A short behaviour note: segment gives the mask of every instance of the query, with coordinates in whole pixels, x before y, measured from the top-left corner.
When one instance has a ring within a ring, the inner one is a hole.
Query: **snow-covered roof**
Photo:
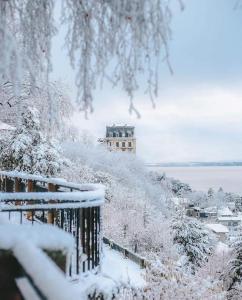
[[[74,241],[73,236],[58,228],[51,225],[45,224],[39,224],[41,225],[36,224],[35,226],[29,225],[5,224],[0,225],[0,249],[9,250],[14,248],[16,243],[20,240],[26,241],[30,239],[31,243],[40,248],[47,250],[57,250],[72,251],[74,247]]]
[[[239,216],[222,216],[217,218],[219,219],[217,220],[222,221],[242,221],[241,217]]]
[[[227,207],[224,207],[218,210],[218,214],[221,216],[233,216],[233,214],[231,210]]]
[[[14,127],[0,121],[0,130],[15,130],[15,128]]]
[[[217,213],[217,207],[207,207],[203,209],[205,211],[203,212],[210,213]]]
[[[189,200],[187,198],[173,197],[171,199],[174,204],[176,205],[185,204],[189,203]]]
[[[221,224],[215,223],[211,224],[206,224],[206,227],[212,230],[213,232],[218,233],[228,233],[229,231],[227,227]]]

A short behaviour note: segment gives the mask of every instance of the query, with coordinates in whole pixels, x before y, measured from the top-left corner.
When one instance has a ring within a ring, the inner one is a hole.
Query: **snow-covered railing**
[[[101,206],[104,202],[104,188],[102,185],[90,184],[85,185],[67,182],[61,179],[49,178],[15,172],[0,172],[0,212],[5,213],[5,217],[12,223],[17,223],[21,224],[26,223],[33,224],[49,223],[57,226],[66,231],[71,233],[75,238],[75,254],[70,265],[69,275],[77,274],[91,270],[97,270],[100,262],[101,240],[102,242],[101,231]]]

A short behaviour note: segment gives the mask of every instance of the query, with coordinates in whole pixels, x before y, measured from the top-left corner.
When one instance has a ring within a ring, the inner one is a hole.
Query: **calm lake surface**
[[[216,190],[222,187],[224,191],[236,193],[242,195],[242,166],[220,166],[216,167],[212,167],[148,167],[149,171],[150,170],[156,171],[160,173],[166,173],[167,177],[172,177],[180,180],[183,182],[187,183],[195,190],[203,191],[207,191],[211,187]]]

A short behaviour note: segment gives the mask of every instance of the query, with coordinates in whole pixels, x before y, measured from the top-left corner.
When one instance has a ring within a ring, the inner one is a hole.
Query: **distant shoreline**
[[[236,167],[236,166],[240,167],[242,166],[242,162],[186,162],[182,163],[146,163],[145,165],[148,167],[227,167]]]

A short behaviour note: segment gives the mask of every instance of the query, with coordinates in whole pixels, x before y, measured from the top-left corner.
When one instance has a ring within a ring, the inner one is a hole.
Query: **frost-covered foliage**
[[[63,175],[66,179],[81,182],[86,182],[103,183],[106,187],[106,203],[103,210],[104,230],[106,236],[137,252],[144,254],[161,253],[169,242],[169,226],[165,224],[164,216],[165,208],[162,186],[158,183],[154,183],[152,179],[148,174],[142,162],[137,159],[135,155],[124,153],[112,153],[107,151],[101,147],[95,147],[89,144],[84,145],[80,143],[68,143],[63,146],[65,155],[73,164],[64,170]]]
[[[147,93],[152,97],[157,94],[159,61],[166,60],[169,67],[168,52],[168,44],[170,37],[170,26],[171,18],[170,1],[164,0],[132,0],[119,0],[115,1],[105,0],[63,0],[62,5],[62,22],[67,29],[67,33],[65,39],[71,64],[78,67],[76,81],[78,92],[78,102],[85,111],[92,111],[92,93],[99,79],[108,79],[115,85],[120,82],[131,98],[130,111],[136,111],[132,102],[133,93],[138,87],[138,75],[145,73],[147,77]],[[54,36],[58,31],[54,16],[55,5],[59,1],[47,0],[9,0],[0,2],[0,42],[1,46],[0,53],[0,77],[15,82],[21,79],[20,73],[21,69],[28,70],[33,81],[37,78],[39,72],[45,72],[47,78],[51,68],[51,42]],[[183,7],[181,0],[177,2]]]
[[[54,136],[55,138],[59,138],[60,134],[66,127],[66,122],[71,116],[74,110],[73,104],[67,95],[66,87],[60,82],[52,82],[47,84],[38,80],[33,86],[30,79],[26,78],[22,84],[1,80],[0,85],[0,120],[14,126],[18,126],[20,120],[20,116],[25,106],[34,107],[40,111],[40,120],[41,130],[49,136]],[[16,89],[18,89],[18,93],[16,95]]]
[[[181,256],[180,261],[181,266],[185,266],[193,272],[199,267],[203,266],[208,260],[208,256],[212,254],[213,246],[213,240],[212,236],[202,223],[193,218],[186,217],[180,214],[173,220],[172,226],[174,237],[174,242],[177,246],[179,252]]]
[[[176,195],[181,197],[184,196],[189,193],[193,191],[192,190],[191,187],[187,184],[182,182],[179,180],[171,178],[171,180],[170,178],[172,192]]]
[[[21,116],[21,122],[16,130],[4,139],[0,145],[0,168],[7,170],[14,170],[31,173],[31,174],[52,175],[56,175],[61,169],[65,162],[62,158],[56,146],[46,139],[42,133],[40,126],[39,113],[35,108],[26,107]]]
[[[231,258],[226,269],[226,273],[224,275],[225,280],[231,299],[238,299],[234,296],[236,296],[239,291],[240,291],[240,295],[242,296],[242,228],[241,225],[238,229],[234,242],[232,244],[232,251]]]

